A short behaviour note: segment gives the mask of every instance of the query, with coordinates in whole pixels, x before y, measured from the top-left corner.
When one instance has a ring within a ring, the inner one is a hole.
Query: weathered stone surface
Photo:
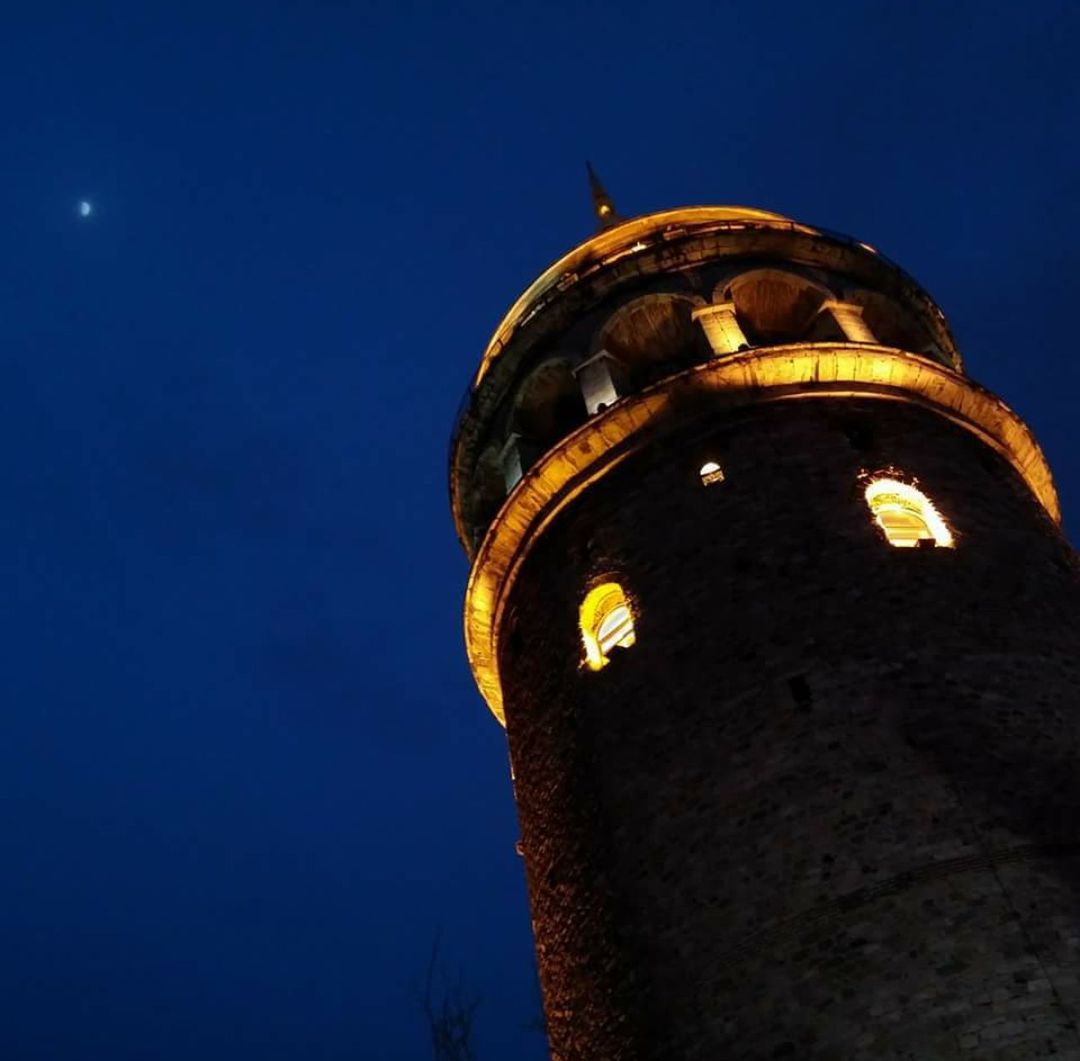
[[[548,526],[522,565],[505,614],[500,664],[527,870],[553,1053],[560,1061],[717,1061],[721,1059],[1080,1059],[1080,658],[1080,577],[1073,552],[1014,469],[977,438],[927,409],[899,402],[817,397],[743,407],[660,437],[595,481]],[[917,479],[956,533],[955,549],[891,549],[868,516],[858,476],[890,465]],[[583,594],[602,575],[617,579],[634,603],[637,642],[596,673],[583,669],[576,613]],[[705,489],[697,471],[707,458],[722,463],[726,481]]]

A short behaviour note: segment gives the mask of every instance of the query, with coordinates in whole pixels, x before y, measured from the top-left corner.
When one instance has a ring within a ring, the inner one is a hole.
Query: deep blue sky
[[[25,4],[6,12],[0,55],[3,196],[0,564],[3,570],[0,767],[0,1054],[14,1060],[425,1059],[426,1041],[408,993],[440,925],[449,961],[464,966],[485,1001],[479,1014],[481,1061],[539,1060],[542,1044],[522,1028],[536,1009],[527,913],[503,736],[480,702],[463,659],[459,610],[466,569],[446,514],[445,455],[454,409],[490,331],[522,286],[591,229],[582,161],[591,157],[627,214],[687,203],[749,202],[865,238],[916,274],[948,312],[972,374],[1003,394],[1035,428],[1056,470],[1068,522],[1080,514],[1080,460],[1075,451],[1078,151],[1080,5],[1070,2],[547,4],[443,6],[273,0],[267,3]]]

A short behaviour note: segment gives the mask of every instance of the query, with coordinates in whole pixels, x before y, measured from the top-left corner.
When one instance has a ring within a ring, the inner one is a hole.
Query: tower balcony
[[[543,453],[514,484],[474,554],[465,603],[465,639],[471,667],[488,706],[499,720],[505,722],[498,664],[502,612],[519,565],[545,527],[583,491],[639,449],[694,422],[712,420],[719,410],[737,411],[752,405],[798,400],[849,398],[913,403],[972,433],[1012,465],[1055,524],[1061,520],[1058,498],[1047,460],[1029,428],[1003,401],[962,374],[929,357],[886,346],[845,340],[784,344],[708,359],[627,396],[602,413],[584,418],[579,426]]]
[[[793,348],[875,347],[937,367],[947,377],[963,378],[960,357],[941,310],[912,278],[867,244],[764,211],[740,207],[698,207],[661,212],[615,224],[583,243],[546,270],[510,309],[488,345],[464,399],[451,442],[450,491],[458,537],[472,558],[508,495],[530,468],[588,421],[688,369],[733,358],[745,366],[774,351]]]

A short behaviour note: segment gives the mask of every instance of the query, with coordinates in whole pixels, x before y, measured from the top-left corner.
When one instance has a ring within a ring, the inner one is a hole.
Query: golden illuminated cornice
[[[565,282],[565,278],[576,273],[584,266],[609,264],[623,255],[641,249],[638,245],[662,235],[665,231],[682,226],[702,226],[712,222],[729,225],[741,222],[813,235],[820,234],[816,228],[798,223],[773,212],[743,206],[705,206],[679,208],[650,214],[627,220],[602,230],[569,252],[544,271],[514,303],[497,328],[485,351],[472,385],[477,387],[531,307],[554,285]]]
[[[859,343],[807,343],[761,349],[707,362],[670,377],[644,391],[621,400],[600,416],[594,416],[543,456],[518,482],[488,529],[473,564],[465,599],[466,649],[476,681],[493,714],[505,725],[498,669],[498,641],[502,610],[520,567],[534,540],[567,504],[637,449],[644,428],[662,423],[672,397],[690,390],[738,405],[778,400],[847,396],[911,402],[930,409],[977,435],[1011,463],[1055,522],[1061,522],[1058,501],[1048,464],[1029,429],[1000,399],[962,375],[931,360],[886,347]]]
[[[515,301],[488,344],[457,419],[449,453],[451,508],[458,536],[470,556],[490,517],[490,504],[478,505],[477,470],[483,449],[506,439],[506,417],[530,368],[556,350],[579,363],[591,354],[596,337],[570,337],[575,325],[603,305],[614,313],[633,296],[658,284],[666,291],[672,275],[686,273],[691,279],[704,269],[725,275],[740,262],[763,260],[821,272],[832,277],[834,299],[847,287],[878,293],[926,332],[927,345],[906,344],[908,349],[933,350],[940,360],[959,370],[962,362],[941,310],[910,276],[866,244],[759,209],[737,206],[705,206],[667,210],[620,222],[596,234],[554,263]]]

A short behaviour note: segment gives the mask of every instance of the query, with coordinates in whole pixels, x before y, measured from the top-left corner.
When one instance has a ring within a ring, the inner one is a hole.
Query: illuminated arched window
[[[585,653],[585,662],[592,670],[598,670],[607,664],[609,651],[618,646],[629,647],[634,644],[635,636],[631,607],[622,589],[617,583],[609,582],[596,587],[589,592],[581,604],[579,618]]]
[[[720,465],[714,461],[708,461],[701,466],[699,472],[702,483],[707,486],[724,481],[724,473]]]
[[[866,499],[875,520],[881,528],[890,544],[897,547],[917,547],[923,542],[941,547],[952,547],[954,538],[946,523],[928,497],[915,487],[895,479],[883,478],[872,481],[866,488]]]

